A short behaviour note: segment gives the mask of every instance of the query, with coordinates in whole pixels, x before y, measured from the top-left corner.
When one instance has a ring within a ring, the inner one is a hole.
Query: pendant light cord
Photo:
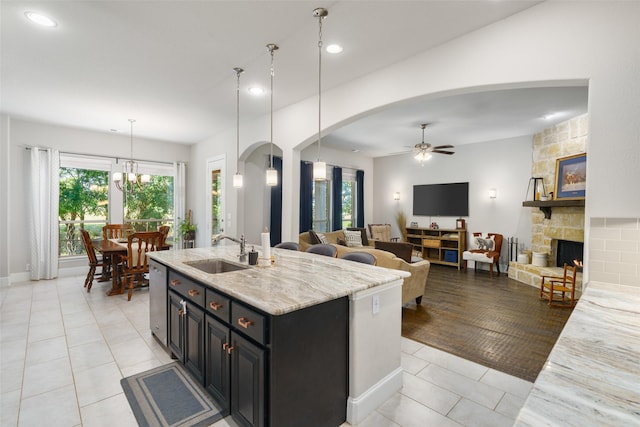
[[[237,160],[236,165],[236,174],[239,175],[239,128],[240,130],[239,120],[240,108],[239,104],[240,96],[239,97],[240,91],[240,75],[244,70],[241,68],[233,68],[237,76],[236,101],[236,115],[237,119],[236,134],[237,138],[236,147]]]
[[[319,23],[318,53],[318,106],[318,143],[317,160],[320,161],[321,135],[321,112],[322,100],[321,102],[322,84],[321,78],[322,72],[322,48],[323,44],[322,39],[322,22],[326,14],[319,13],[318,19]]]
[[[280,48],[274,44],[268,44],[267,48],[270,52],[271,56],[270,77],[270,89],[271,93],[270,104],[270,169],[273,169],[273,105],[274,83],[274,51]]]

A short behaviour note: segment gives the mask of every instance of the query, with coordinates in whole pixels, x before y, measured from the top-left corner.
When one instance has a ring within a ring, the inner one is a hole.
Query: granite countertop
[[[184,263],[215,258],[238,263],[239,244],[224,241],[214,247],[160,251],[148,254],[149,257],[177,271],[251,305],[272,315],[279,315],[349,295],[359,291],[393,282],[409,276],[408,272],[367,265],[355,262],[290,250],[271,248],[271,254],[275,256],[276,261],[274,265],[265,267],[246,265],[247,269],[217,274],[206,273]]]
[[[583,294],[556,343],[527,400],[516,419],[515,426],[640,426],[640,288],[591,282]]]

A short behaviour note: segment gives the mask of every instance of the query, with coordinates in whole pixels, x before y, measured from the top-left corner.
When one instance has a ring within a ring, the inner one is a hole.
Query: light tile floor
[[[46,281],[18,283],[0,288],[0,426],[137,426],[119,382],[121,378],[171,362],[170,357],[149,332],[149,302],[147,290],[136,292],[129,303],[125,295],[106,297],[107,283],[95,283],[90,294],[83,287],[84,277],[69,277]],[[359,426],[365,427],[460,426],[511,426],[532,387],[530,383],[407,339],[402,339],[403,388],[383,404]],[[215,423],[213,427],[238,427],[228,418]]]

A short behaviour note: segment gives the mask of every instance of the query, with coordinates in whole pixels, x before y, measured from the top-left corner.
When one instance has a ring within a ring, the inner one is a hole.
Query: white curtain
[[[30,190],[29,227],[31,247],[30,261],[31,267],[30,280],[51,279],[57,277],[59,252],[58,244],[59,238],[58,222],[59,200],[59,151],[52,149],[44,149],[33,147],[30,151],[30,179],[29,186]]]
[[[175,162],[174,165],[174,236],[178,237],[181,234],[177,231],[180,221],[185,219],[185,199],[186,195],[185,180],[185,172],[186,164],[183,162]]]

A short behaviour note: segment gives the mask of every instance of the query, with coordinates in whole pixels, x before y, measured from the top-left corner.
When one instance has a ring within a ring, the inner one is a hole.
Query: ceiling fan
[[[454,151],[445,150],[451,148],[455,147],[451,145],[447,145],[433,146],[430,144],[424,142],[424,132],[427,125],[428,124],[421,124],[422,132],[422,142],[415,145],[414,147],[415,151],[414,158],[419,161],[423,166],[423,162],[430,159],[433,153],[445,154],[450,155],[454,154]]]

